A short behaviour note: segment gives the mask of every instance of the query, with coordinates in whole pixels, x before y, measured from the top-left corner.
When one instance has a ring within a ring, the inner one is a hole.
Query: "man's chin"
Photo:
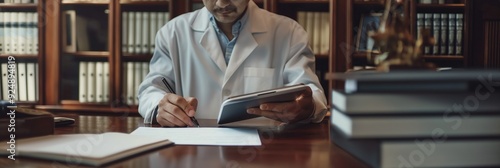
[[[218,22],[223,23],[234,23],[235,20],[234,17],[221,17],[220,15],[217,19]]]

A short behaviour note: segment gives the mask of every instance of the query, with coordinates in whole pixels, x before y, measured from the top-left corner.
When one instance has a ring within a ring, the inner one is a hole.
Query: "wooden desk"
[[[291,168],[296,167],[300,168],[313,167],[369,167],[330,142],[329,137],[329,120],[327,118],[319,124],[311,124],[285,127],[281,129],[271,128],[259,128],[259,132],[263,146],[253,147],[199,146],[186,146],[176,145],[145,153],[113,163],[108,167],[208,167],[228,167],[232,168],[247,167],[282,167]],[[122,132],[130,132],[142,124],[142,118],[133,116],[82,116],[72,115],[77,118],[77,122],[74,126],[60,127],[55,129],[55,134],[80,133],[96,133],[113,131]],[[63,163],[16,157],[16,162],[5,157],[0,158],[0,167],[80,167],[76,165],[69,165]],[[200,120],[200,125],[215,125],[215,120]],[[108,125],[107,127],[97,126],[104,124]]]

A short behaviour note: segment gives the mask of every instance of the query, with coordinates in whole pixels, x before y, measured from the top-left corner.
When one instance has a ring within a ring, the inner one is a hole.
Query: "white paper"
[[[136,135],[140,135],[146,137],[155,137],[166,138],[173,142],[177,145],[205,145],[228,146],[260,146],[261,144],[257,129],[253,128],[206,128],[208,127],[200,128],[196,127],[174,128],[148,127],[139,127],[130,134]]]

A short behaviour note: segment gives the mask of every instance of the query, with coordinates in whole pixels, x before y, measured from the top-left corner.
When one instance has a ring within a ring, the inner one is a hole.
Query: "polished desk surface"
[[[231,168],[258,167],[284,167],[288,168],[297,167],[301,168],[318,167],[347,167],[351,168],[358,167],[367,167],[367,166],[331,142],[329,136],[329,120],[325,119],[320,124],[291,125],[283,127],[265,127],[259,128],[259,134],[262,142],[262,146],[242,146],[238,147],[230,146],[207,146],[175,145],[144,153],[109,164],[105,167],[208,167],[227,167]],[[55,134],[83,133],[122,132],[130,133],[139,126],[143,126],[141,117],[127,116],[88,116],[68,115],[77,119],[77,122],[73,126],[56,127]],[[86,167],[79,165],[70,165],[65,163],[17,157],[15,162],[5,157],[0,158],[0,167]],[[215,120],[200,120],[200,125],[215,126]]]

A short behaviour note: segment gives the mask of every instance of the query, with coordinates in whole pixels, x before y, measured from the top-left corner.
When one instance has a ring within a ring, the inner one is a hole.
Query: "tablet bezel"
[[[253,107],[258,107],[261,103],[280,102],[293,101],[298,97],[305,91],[308,86],[302,83],[300,84],[293,85],[272,89],[266,90],[235,96],[230,97],[223,102],[220,109],[219,114],[217,121],[218,124],[225,124],[238,121],[259,117],[261,116],[246,113],[246,109]]]

